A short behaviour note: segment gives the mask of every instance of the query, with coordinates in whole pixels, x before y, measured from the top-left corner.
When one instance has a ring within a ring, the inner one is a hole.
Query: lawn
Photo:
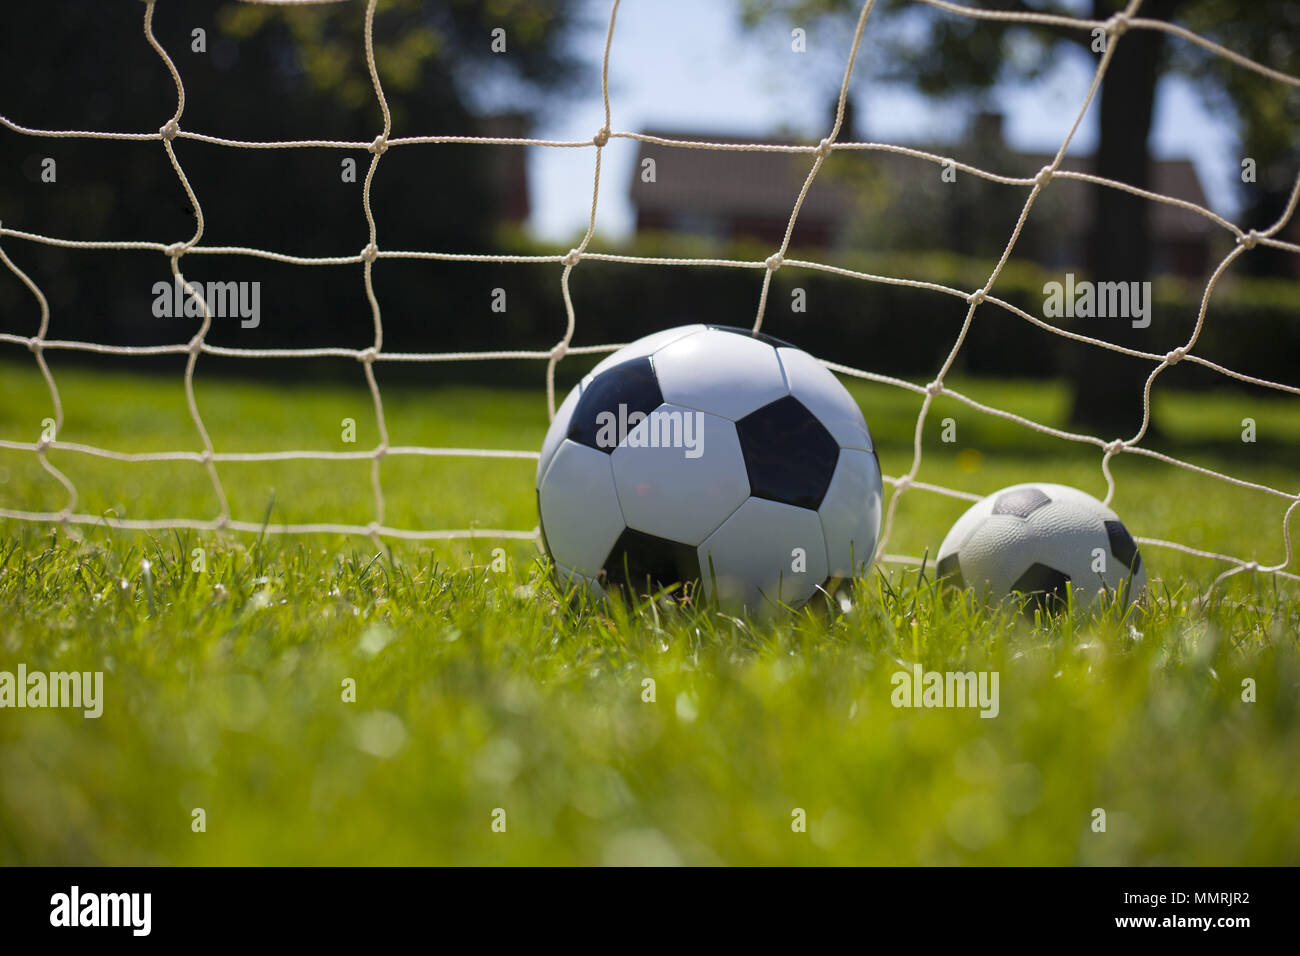
[[[1220,864],[1300,862],[1300,646],[1300,589],[1273,577],[1240,575],[1199,601],[1224,564],[1144,546],[1153,594],[1140,609],[1035,622],[935,594],[928,574],[909,564],[885,564],[856,584],[851,608],[818,607],[764,624],[653,603],[599,608],[571,602],[548,585],[531,541],[373,544],[364,537],[129,532],[0,521],[0,671],[104,671],[103,716],[92,720],[68,710],[0,710],[0,863],[945,863]],[[1115,461],[1116,508],[1134,533],[1275,564],[1283,556],[1283,500],[1129,454]],[[235,383],[206,374],[203,359],[196,380],[197,401],[218,451],[369,449],[377,439],[369,393],[362,387]],[[1041,436],[939,397],[927,423],[920,480],[981,493],[1022,480],[1060,481],[1103,495],[1099,450]],[[1288,490],[1300,466],[1300,420],[1290,403],[1239,392],[1187,395],[1156,390],[1161,449],[1213,469]],[[532,460],[388,457],[381,466],[389,527],[531,529],[536,523]],[[180,363],[159,361],[155,375],[85,371],[51,359],[66,409],[61,439],[134,452],[201,449],[185,404]],[[539,365],[535,389],[383,387],[391,444],[536,450],[546,426]],[[234,517],[258,523],[373,520],[368,461],[220,464]],[[79,511],[136,518],[212,518],[218,507],[204,469],[194,462],[116,463],[55,449],[49,457],[79,488]],[[927,671],[997,671],[1000,710],[894,708],[892,676],[918,663]],[[917,395],[853,382],[890,476],[910,467]],[[0,365],[0,439],[35,441],[50,410],[49,395],[29,358]],[[890,554],[930,555],[965,504],[919,490],[901,499]],[[0,507],[58,511],[67,497],[29,452],[0,450]],[[954,384],[979,401],[1059,425],[1067,396],[1058,384],[969,381]],[[940,441],[942,418],[954,418],[958,441]],[[356,420],[357,443],[341,442],[343,418]],[[1245,417],[1257,421],[1258,441],[1240,441]]]

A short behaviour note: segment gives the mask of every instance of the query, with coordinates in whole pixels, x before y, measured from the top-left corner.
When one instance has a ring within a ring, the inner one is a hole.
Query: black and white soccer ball
[[[1078,602],[1089,603],[1106,591],[1128,602],[1138,599],[1146,585],[1142,559],[1135,541],[1116,513],[1092,496],[1072,487],[1047,483],[1031,483],[1007,487],[977,502],[958,519],[940,546],[936,571],[940,578],[996,600],[1015,592],[1034,596],[1034,605],[1055,609],[1065,605],[1067,581]]]
[[[618,587],[640,596],[679,582],[687,592],[695,581],[724,608],[763,614],[782,604],[797,608],[822,588],[832,591],[839,580],[864,571],[874,559],[881,522],[881,474],[869,431],[859,407],[836,377],[809,354],[777,339],[727,327],[694,325],[665,330],[640,339],[604,359],[565,397],[545,437],[536,476],[542,538],[560,584],[577,583],[599,597]]]

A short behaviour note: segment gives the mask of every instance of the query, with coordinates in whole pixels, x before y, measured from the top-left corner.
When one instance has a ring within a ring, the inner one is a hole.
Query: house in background
[[[874,151],[836,151],[814,181],[800,212],[793,240],[794,247],[875,251],[947,250],[979,255],[1006,243],[1028,188],[994,184],[958,170],[958,183],[944,182],[939,165],[899,153]],[[723,240],[749,237],[776,247],[782,240],[795,200],[812,164],[808,153],[668,147],[641,142],[631,190],[637,233],[665,231]],[[1092,218],[1092,184],[1058,178],[1040,196],[1015,254],[1053,268],[1082,265]],[[1211,241],[1219,229],[1203,216],[1165,204],[1151,203],[1155,271],[1203,279],[1211,263]],[[979,113],[967,136],[957,143],[915,144],[914,148],[956,159],[999,174],[1030,177],[1052,161],[1052,155],[1012,151],[1004,141],[1001,114]],[[1208,204],[1194,165],[1188,159],[1153,160],[1151,190],[1203,206]],[[710,133],[656,130],[647,133],[664,138],[736,144],[793,142],[719,136]],[[1090,172],[1091,157],[1067,157],[1060,169]],[[655,159],[655,182],[644,182],[640,174],[644,158]],[[838,140],[856,140],[847,123]]]
[[[531,212],[526,163],[526,150],[514,147],[489,147],[481,154],[486,157],[488,179],[498,204],[497,212],[501,220],[516,225],[523,224]],[[515,112],[479,116],[476,121],[475,135],[490,138],[524,138],[530,135],[532,120],[528,114]]]
[[[758,151],[739,151],[658,146],[641,142],[631,192],[637,233],[667,231],[725,241],[748,236],[778,246],[786,229],[795,199],[812,162],[807,154]],[[803,204],[798,222],[800,245],[824,248],[838,247],[844,241],[854,198],[839,182],[815,182]],[[728,144],[763,143],[789,144],[791,140],[767,140],[649,129],[646,134],[665,138]],[[647,157],[655,160],[655,182],[643,182],[640,172]]]

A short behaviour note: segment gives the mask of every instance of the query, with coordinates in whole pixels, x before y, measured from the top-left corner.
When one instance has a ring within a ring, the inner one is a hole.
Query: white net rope
[[[584,259],[648,265],[728,267],[763,271],[753,330],[761,330],[773,272],[784,267],[817,270],[864,281],[925,289],[967,301],[964,323],[935,378],[925,385],[823,360],[836,373],[910,391],[921,396],[910,469],[884,479],[893,489],[881,534],[880,561],[917,563],[917,557],[885,553],[900,501],[910,489],[975,501],[979,495],[920,481],[923,430],[934,398],[943,394],[981,412],[1057,438],[1098,447],[1109,503],[1116,492],[1110,461],[1119,454],[1141,455],[1289,503],[1282,519],[1283,556],[1274,564],[1193,548],[1175,541],[1138,537],[1139,543],[1227,563],[1214,584],[1243,571],[1271,572],[1295,582],[1289,528],[1300,494],[1241,479],[1140,446],[1151,421],[1151,388],[1162,371],[1181,361],[1196,363],[1240,382],[1297,396],[1300,388],[1240,373],[1193,354],[1216,284],[1239,255],[1260,244],[1300,254],[1300,245],[1276,238],[1300,203],[1300,176],[1280,217],[1269,229],[1247,231],[1199,205],[1094,175],[1059,168],[1127,30],[1161,30],[1277,82],[1300,88],[1300,78],[1269,68],[1175,24],[1136,16],[1142,0],[1130,0],[1125,10],[1104,21],[1071,16],[987,10],[939,0],[916,0],[953,15],[1089,31],[1103,30],[1108,38],[1079,111],[1051,163],[1029,178],[1004,176],[931,152],[879,142],[838,142],[848,89],[873,0],[865,2],[858,17],[831,132],[816,145],[742,144],[679,140],[612,130],[608,63],[620,0],[612,1],[600,73],[605,124],[589,141],[457,136],[390,137],[391,115],[376,66],[372,31],[377,0],[366,0],[364,47],[369,74],[384,122],[372,143],[325,140],[253,142],[221,138],[181,129],[186,90],[174,62],[156,38],[152,26],[156,0],[146,0],[143,35],[170,72],[178,94],[175,112],[156,133],[128,133],[32,129],[0,115],[0,122],[15,132],[34,137],[159,141],[191,203],[197,220],[193,237],[169,243],[138,241],[73,241],[0,227],[0,241],[6,237],[72,249],[149,250],[168,256],[173,277],[203,309],[199,329],[187,343],[150,346],[117,346],[48,338],[50,307],[40,287],[0,248],[0,258],[39,303],[40,323],[34,337],[0,332],[0,341],[29,348],[50,391],[56,437],[35,442],[0,441],[0,448],[31,452],[68,493],[64,507],[55,513],[0,508],[0,518],[71,525],[103,525],[128,530],[184,529],[292,534],[327,533],[413,540],[474,538],[538,540],[538,529],[413,529],[387,526],[380,464],[388,455],[538,459],[537,451],[391,445],[375,368],[377,361],[426,363],[504,360],[545,361],[547,411],[555,415],[555,368],[566,355],[609,353],[622,344],[572,347],[576,318],[569,287],[572,270]],[[1052,179],[1072,179],[1101,185],[1198,214],[1231,233],[1236,243],[1209,275],[1193,331],[1187,341],[1162,354],[1128,348],[1055,326],[994,295],[992,289],[1010,257],[1034,203]],[[828,155],[837,150],[886,151],[953,168],[993,182],[1029,188],[1020,215],[1001,255],[982,288],[969,291],[929,282],[862,272],[786,256],[801,207]],[[594,149],[594,172],[590,215],[583,241],[564,255],[481,255],[381,249],[370,201],[371,183],[388,148],[442,143]],[[804,153],[813,156],[812,166],[796,198],[780,247],[764,261],[642,257],[588,251],[595,230],[603,148],[615,137],[676,148]],[[361,194],[369,237],[360,252],[349,256],[304,257],[245,247],[203,246],[204,214],[173,147],[178,138],[238,149],[338,148],[372,153]],[[1111,439],[1061,430],[977,401],[944,384],[981,304],[996,306],[1055,335],[1156,363],[1143,388],[1143,424],[1132,437]],[[550,350],[429,353],[386,352],[383,348],[383,320],[373,281],[373,263],[386,258],[491,263],[550,263],[562,266],[560,288],[568,320],[563,336]],[[373,403],[380,441],[369,451],[280,451],[232,453],[215,450],[194,396],[194,372],[200,354],[246,358],[351,357],[361,364]],[[247,255],[300,266],[361,265],[375,333],[369,348],[252,349],[219,347],[205,342],[213,317],[206,302],[179,270],[184,255]],[[132,356],[187,355],[184,389],[201,451],[127,453],[57,439],[63,428],[63,402],[43,353],[52,349]],[[370,524],[249,522],[232,518],[218,463],[302,460],[369,460],[375,514]],[[134,519],[79,513],[77,488],[47,457],[51,449],[125,462],[191,461],[204,467],[219,509],[213,518]],[[284,5],[314,0],[250,0]]]

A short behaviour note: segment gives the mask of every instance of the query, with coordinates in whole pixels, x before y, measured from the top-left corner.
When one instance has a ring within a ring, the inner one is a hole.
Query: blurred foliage
[[[787,264],[774,274],[763,328],[824,358],[877,372],[927,381],[948,354],[965,317],[967,304],[962,297],[791,265],[788,260],[805,260],[885,278],[936,283],[968,293],[983,286],[1002,247],[982,256],[964,256],[952,251],[893,251],[889,244],[871,251],[849,248],[834,251],[800,247],[797,242],[786,253]],[[747,326],[753,323],[762,270],[696,266],[639,265],[586,260],[572,273],[570,285],[578,321],[575,345],[625,341],[669,325],[695,321]],[[1300,287],[1293,281],[1239,276],[1230,272],[1217,284],[1194,352],[1237,371],[1286,383],[1294,382],[1293,356],[1300,353]],[[1063,377],[1073,358],[1091,362],[1099,351],[1039,328],[996,305],[980,305],[955,367],[965,375],[1025,378]],[[1152,281],[1152,324],[1134,332],[1138,348],[1162,355],[1191,336],[1205,290],[1202,282],[1168,276]],[[593,245],[594,250],[664,258],[715,258],[760,263],[772,252],[764,242],[746,239],[721,243],[650,232],[623,246]],[[1030,315],[1042,318],[1046,282],[1062,282],[1068,270],[1081,280],[1090,276],[1083,264],[1049,268],[1013,255],[991,292]],[[509,286],[513,297],[546,318],[536,332],[511,324],[533,348],[548,347],[543,329],[562,334],[564,323],[555,269],[520,271]],[[1099,318],[1048,319],[1055,326],[1114,341],[1128,320]],[[1221,375],[1183,363],[1176,374],[1162,377],[1162,386],[1201,388],[1234,384]],[[1136,388],[1118,391],[1118,400],[1140,409],[1141,384],[1153,366],[1149,361],[1129,360],[1143,371]],[[570,246],[522,241],[516,247],[521,253],[562,255]],[[792,292],[803,288],[806,312],[792,312]],[[1014,217],[1019,205],[1004,201],[1008,216]]]
[[[1270,227],[1285,210],[1300,158],[1300,92],[1297,87],[1251,72],[1200,46],[1163,31],[1130,28],[1112,51],[1093,110],[1099,132],[1091,170],[1095,175],[1151,189],[1150,135],[1160,77],[1167,68],[1177,69],[1201,87],[1206,98],[1234,117],[1242,150],[1258,163],[1258,184],[1243,184],[1246,229]],[[925,94],[988,105],[1000,90],[1026,87],[1053,67],[1060,57],[1082,51],[1091,63],[1098,60],[1091,31],[976,18],[904,0],[884,0],[873,8],[867,27],[885,54],[864,59],[866,82],[907,83]],[[1294,76],[1300,71],[1300,30],[1295,29],[1300,7],[1291,0],[1144,0],[1136,14],[1145,18],[1186,24],[1237,53]],[[1089,187],[1093,215],[1085,260],[1094,275],[1142,282],[1156,270],[1149,203],[1138,196],[1096,185]],[[1141,422],[1123,396],[1141,388],[1146,370],[1118,353],[1078,357],[1064,368],[1073,385],[1071,424],[1094,430],[1134,432]],[[805,25],[827,19],[846,33],[863,8],[856,0],[744,0],[743,19],[751,25],[771,16]],[[992,0],[979,8],[1016,12],[1062,14],[1104,22],[1127,6],[1120,0],[1067,3],[1062,0]],[[1244,256],[1235,270],[1254,275],[1295,276],[1296,268],[1292,252],[1263,248]],[[1107,339],[1124,348],[1143,349],[1144,334],[1119,327]],[[1294,219],[1288,237],[1300,234]]]
[[[1086,31],[984,20],[956,15],[909,0],[879,0],[868,19],[868,33],[884,42],[885,56],[859,63],[855,73],[863,82],[906,83],[928,96],[965,99],[987,106],[996,87],[1030,86],[1053,68],[1064,53],[1090,50],[1092,35]],[[1172,37],[1162,48],[1162,64],[1190,80],[1217,114],[1229,120],[1236,130],[1241,155],[1258,161],[1257,182],[1237,182],[1246,213],[1245,229],[1270,226],[1283,210],[1300,166],[1300,86],[1266,78],[1196,44]],[[1300,77],[1300,5],[1290,0],[1146,0],[1136,15],[1174,22],[1226,48],[1293,77]],[[742,18],[750,27],[776,16],[801,25],[828,19],[847,32],[862,9],[857,0],[742,0]],[[1103,19],[1127,6],[1122,0],[1092,0],[1083,4],[1064,0],[984,0],[979,8]],[[1255,275],[1295,274],[1287,252],[1260,248],[1243,260],[1238,268]],[[1132,139],[1136,132],[1116,128],[1115,135]]]
[[[382,129],[382,116],[364,58],[364,3],[284,7],[217,0],[161,1],[155,7],[152,29],[181,76],[186,94],[180,129],[246,141],[341,140],[369,144]],[[510,117],[515,134],[526,134],[535,111],[561,104],[580,62],[571,47],[577,4],[523,0],[434,3],[388,0],[379,4],[374,26],[377,67],[393,117],[392,135],[484,135],[485,117]],[[6,11],[6,36],[20,38],[0,61],[3,114],[24,126],[152,133],[176,110],[177,92],[164,64],[142,35],[143,3],[97,4],[52,0]],[[366,149],[241,149],[177,138],[172,145],[203,213],[203,245],[250,247],[305,257],[355,255],[367,242],[361,187],[373,157]],[[64,239],[182,241],[196,234],[196,213],[160,143],[36,138],[4,130],[0,142],[0,218],[7,227]],[[381,248],[490,252],[502,213],[511,160],[521,160],[523,148],[456,144],[413,146],[384,153],[370,193]],[[5,249],[49,296],[55,336],[114,344],[156,343],[194,334],[166,328],[152,313],[154,283],[171,279],[163,254],[72,249],[10,240]],[[251,256],[192,256],[181,263],[187,279],[261,283],[265,325],[257,330],[218,320],[208,341],[239,347],[306,341],[359,342],[373,334],[360,268],[287,266]],[[474,295],[456,280],[457,265],[427,263],[414,267],[376,265],[390,341],[429,340],[438,333],[414,305],[434,302],[455,314]],[[39,322],[35,299],[6,269],[0,276],[0,312],[5,330],[30,335]],[[492,29],[506,29],[506,52],[492,53]],[[57,163],[57,182],[42,182],[42,162]],[[206,30],[206,50],[196,50],[195,30]],[[355,162],[356,178],[345,179],[347,161]]]
[[[573,3],[538,0],[461,0],[432,4],[418,0],[383,0],[376,8],[375,59],[387,91],[410,93],[435,80],[454,82],[462,101],[473,103],[475,83],[483,80],[500,81],[499,73],[513,83],[516,96],[539,90],[553,91],[572,79],[578,63],[562,42],[573,24]],[[237,3],[221,6],[214,18],[223,32],[241,44],[263,36],[287,53],[293,68],[300,71],[316,92],[332,96],[347,109],[374,101],[362,44],[358,42],[365,3],[278,8],[262,5]],[[507,31],[507,55],[493,53],[488,39],[497,26]],[[420,115],[420,122],[435,121],[437,116]]]
[[[866,26],[872,37],[885,39],[888,55],[876,68],[873,78],[886,82],[909,82],[926,95],[945,96],[961,92],[986,91],[1010,77],[1025,83],[1041,77],[1054,66],[1051,52],[1056,43],[1067,39],[1082,43],[1063,30],[1029,25],[1014,25],[957,15],[918,4],[913,0],[877,0]],[[742,0],[742,21],[751,27],[774,15],[802,25],[830,18],[847,30],[855,23],[863,5],[855,0]],[[988,0],[979,5],[981,9],[1036,12],[1078,17],[1078,5],[1060,0]]]
[[[1244,208],[1242,227],[1261,230],[1272,227],[1282,213],[1300,175],[1300,88],[1262,77],[1188,43],[1174,50],[1174,64],[1194,80],[1212,109],[1236,118],[1241,156],[1256,160],[1255,182],[1240,181],[1238,189]],[[1200,0],[1187,10],[1185,25],[1206,37],[1293,77],[1300,76],[1300,4],[1281,2],[1233,2],[1229,0]],[[1241,262],[1243,270],[1256,275],[1295,275],[1295,253],[1259,246]],[[1294,214],[1282,236],[1300,240],[1300,222]]]
[[[915,160],[907,175],[899,175],[902,167],[875,153],[839,151],[828,156],[817,178],[842,185],[854,208],[842,243],[850,256],[857,250],[944,251],[963,257],[984,257],[991,264],[1000,257],[1017,222],[1027,193],[1015,191],[1002,184],[962,172],[952,180],[943,178],[940,169]],[[1069,195],[1062,189],[1046,189],[1037,196],[1032,214],[1023,225],[1016,248],[1031,252],[1037,261],[1054,261],[1077,251],[1078,239],[1065,236],[1057,224],[1077,218]],[[977,125],[957,152],[967,162],[1002,175],[1033,176],[1039,169],[1026,167],[1024,157],[1014,152],[1000,136]],[[953,152],[946,143],[921,146],[946,154]],[[928,174],[916,174],[918,168],[926,169]]]

